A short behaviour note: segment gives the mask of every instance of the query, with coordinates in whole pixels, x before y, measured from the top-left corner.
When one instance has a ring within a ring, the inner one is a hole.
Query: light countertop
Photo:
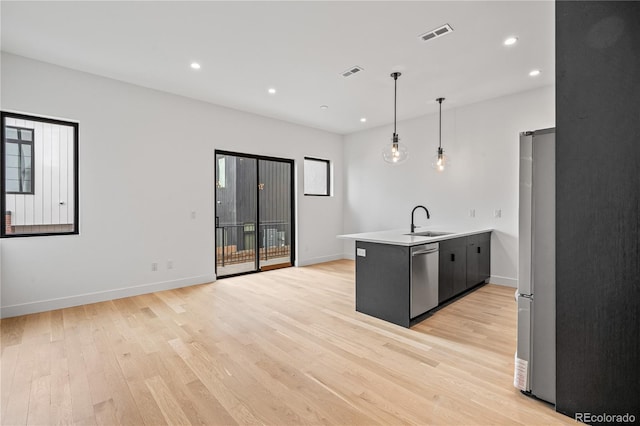
[[[484,228],[471,230],[439,229],[428,227],[421,227],[416,229],[417,233],[426,231],[439,232],[451,232],[447,235],[430,237],[411,235],[407,229],[399,229],[373,232],[350,234],[338,235],[337,238],[386,244],[406,246],[410,246],[441,241],[494,231],[490,228]]]

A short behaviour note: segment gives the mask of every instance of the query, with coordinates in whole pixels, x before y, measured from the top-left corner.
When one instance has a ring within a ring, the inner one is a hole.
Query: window
[[[329,160],[306,157],[304,159],[304,195],[313,196],[330,196],[330,164]]]
[[[23,194],[33,194],[34,171],[33,164],[33,129],[27,129],[7,126],[6,130],[5,157],[6,170],[5,179],[5,187],[7,193]]]
[[[1,112],[0,174],[0,196],[2,224],[0,231],[0,237],[72,234],[78,234],[78,124],[64,121],[6,112]]]

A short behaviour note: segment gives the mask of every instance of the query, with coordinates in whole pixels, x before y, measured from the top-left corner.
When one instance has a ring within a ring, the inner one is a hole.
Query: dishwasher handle
[[[438,252],[438,248],[434,248],[436,249],[431,249],[423,250],[412,252],[412,256],[423,255],[434,253]]]

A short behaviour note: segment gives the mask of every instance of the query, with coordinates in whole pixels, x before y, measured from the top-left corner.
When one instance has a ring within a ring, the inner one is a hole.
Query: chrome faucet
[[[427,215],[427,218],[430,219],[430,214],[427,208],[421,205],[417,205],[419,206],[414,207],[411,214],[411,233],[414,233],[416,227],[414,224],[414,214],[416,210],[416,209],[420,208],[424,209]]]

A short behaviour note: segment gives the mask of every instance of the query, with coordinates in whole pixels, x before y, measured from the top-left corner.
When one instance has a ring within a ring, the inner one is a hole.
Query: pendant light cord
[[[394,79],[394,136],[396,133],[396,121],[397,101],[397,83],[398,73],[393,73]]]
[[[441,116],[442,101],[445,99],[443,98],[438,98],[437,100],[439,103],[439,147],[441,150],[441,126],[442,128],[441,120],[442,114]]]

